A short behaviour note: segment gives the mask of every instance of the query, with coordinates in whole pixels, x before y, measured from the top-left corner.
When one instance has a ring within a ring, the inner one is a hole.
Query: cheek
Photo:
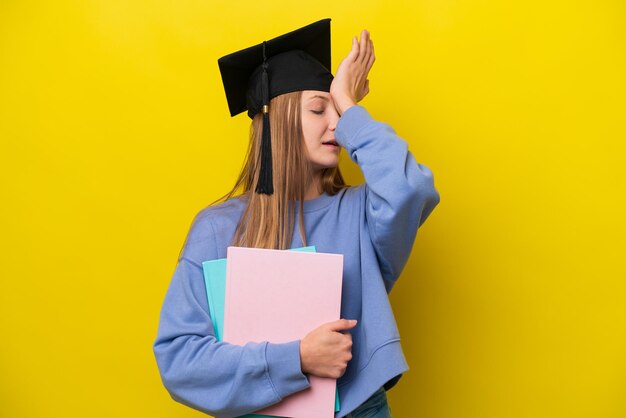
[[[321,120],[317,120],[307,116],[303,116],[302,121],[302,126],[305,142],[307,145],[307,147],[310,147],[318,145],[325,131],[325,126]]]

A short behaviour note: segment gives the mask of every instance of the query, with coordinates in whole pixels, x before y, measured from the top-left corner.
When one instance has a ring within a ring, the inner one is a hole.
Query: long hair
[[[299,205],[299,217],[298,222],[300,235],[303,245],[307,245],[303,214],[303,200],[308,187],[313,179],[313,173],[304,141],[301,119],[301,90],[280,95],[272,99],[269,105],[274,193],[269,195],[255,193],[260,171],[261,139],[263,120],[261,112],[254,116],[250,128],[250,140],[242,170],[231,191],[215,201],[211,205],[221,202],[236,196],[238,190],[247,203],[234,235],[232,245],[236,246],[275,249],[290,249],[295,219],[295,204]],[[323,192],[334,195],[346,185],[338,167],[323,169],[321,173],[321,187]]]

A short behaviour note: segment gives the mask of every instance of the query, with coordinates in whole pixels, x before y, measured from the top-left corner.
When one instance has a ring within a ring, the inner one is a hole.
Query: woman
[[[390,417],[386,393],[408,369],[388,297],[409,256],[418,229],[440,201],[430,169],[416,162],[405,141],[398,137],[389,125],[373,120],[365,108],[357,104],[369,91],[367,76],[375,60],[373,45],[365,29],[333,76],[330,72],[330,19],[325,19],[267,42],[220,59],[220,67],[232,116],[247,109],[252,121],[250,146],[244,167],[232,191],[195,216],[163,304],[157,338],[153,347],[163,382],[175,400],[220,418],[233,417],[257,411],[309,386],[308,375],[336,378],[341,408],[335,417]],[[241,347],[216,340],[209,314],[201,262],[225,257],[228,245],[281,249],[315,245],[318,252],[344,254],[344,266],[341,314],[342,319],[319,326],[302,339],[285,343],[251,342]],[[357,187],[345,186],[338,167],[341,146],[360,167],[367,182]]]

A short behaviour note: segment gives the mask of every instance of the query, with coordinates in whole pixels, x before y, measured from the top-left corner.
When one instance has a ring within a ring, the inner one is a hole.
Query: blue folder
[[[226,264],[227,258],[211,260],[202,263],[209,308],[217,341],[222,341],[224,318],[225,290],[226,282]],[[290,249],[294,251],[316,252],[315,246],[310,246],[306,247]],[[252,414],[248,414],[238,418],[260,418],[273,417],[268,415]],[[340,406],[338,392],[336,392],[336,396],[335,411],[340,411]]]

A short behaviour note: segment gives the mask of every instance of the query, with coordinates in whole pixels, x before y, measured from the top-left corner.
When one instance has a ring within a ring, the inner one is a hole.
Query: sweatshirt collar
[[[313,199],[303,201],[303,213],[311,212],[327,207],[331,202],[334,197],[325,192],[324,191],[321,195]],[[299,210],[299,204],[295,204],[297,213]]]
[[[334,196],[329,195],[327,192],[323,192],[321,195],[313,199],[303,201],[303,213],[312,212],[327,207],[331,203]],[[245,203],[248,199],[244,196],[241,195],[236,197],[236,199],[240,200],[245,208]],[[299,204],[295,203],[295,212],[299,214]]]

